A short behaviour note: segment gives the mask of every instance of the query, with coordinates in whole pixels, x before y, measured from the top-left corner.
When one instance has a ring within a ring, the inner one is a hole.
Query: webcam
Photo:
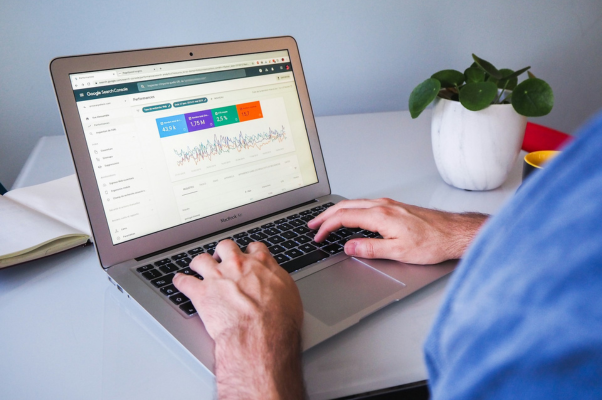
[[[188,53],[191,55],[189,56],[193,56],[193,53],[192,52]]]

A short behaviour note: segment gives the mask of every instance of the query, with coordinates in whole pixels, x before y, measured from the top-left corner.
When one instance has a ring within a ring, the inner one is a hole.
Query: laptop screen
[[[72,74],[70,79],[108,225],[114,245],[316,183],[318,179],[311,152],[288,51],[268,52]]]

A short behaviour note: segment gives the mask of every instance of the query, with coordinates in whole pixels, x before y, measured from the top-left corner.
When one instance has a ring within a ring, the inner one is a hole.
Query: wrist
[[[468,212],[466,213],[452,214],[452,222],[450,225],[452,228],[449,233],[450,237],[447,250],[449,259],[457,259],[461,258],[478,233],[483,224],[489,217],[489,215],[480,213]]]
[[[302,377],[301,358],[301,344],[299,328],[290,324],[277,325],[254,322],[250,322],[222,334],[215,341],[216,377],[220,399],[240,398],[251,399],[302,399],[304,393]]]

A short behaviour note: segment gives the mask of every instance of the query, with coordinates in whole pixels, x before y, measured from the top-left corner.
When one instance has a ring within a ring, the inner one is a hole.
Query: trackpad
[[[328,325],[333,325],[375,304],[402,289],[405,285],[360,262],[353,259],[347,259],[297,281],[305,311],[317,318]]]

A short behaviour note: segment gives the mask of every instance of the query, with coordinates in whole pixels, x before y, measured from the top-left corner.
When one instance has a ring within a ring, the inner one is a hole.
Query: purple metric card
[[[185,114],[185,118],[187,126],[189,132],[212,128],[215,126],[211,111],[212,110],[206,110],[190,113]]]

